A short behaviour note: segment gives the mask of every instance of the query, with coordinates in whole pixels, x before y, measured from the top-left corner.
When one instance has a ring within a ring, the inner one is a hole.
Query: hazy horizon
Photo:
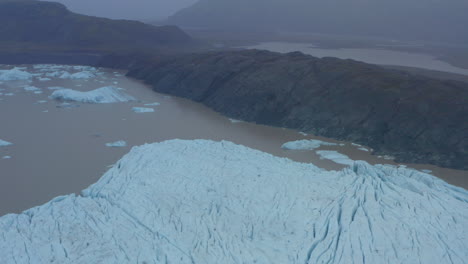
[[[55,0],[55,2],[59,2],[66,5],[71,11],[82,14],[117,19],[148,20],[155,20],[167,18],[178,11],[195,3],[198,0],[136,0],[132,1],[124,0]],[[112,5],[112,9],[108,7]]]

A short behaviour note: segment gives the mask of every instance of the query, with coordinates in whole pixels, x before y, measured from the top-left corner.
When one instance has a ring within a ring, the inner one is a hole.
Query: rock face
[[[1,0],[0,5],[0,42],[17,43],[22,43],[51,46],[59,49],[63,47],[90,48],[100,48],[108,50],[131,47],[144,47],[148,48],[156,46],[184,44],[190,42],[191,38],[177,27],[169,26],[157,27],[134,21],[122,20],[114,20],[81,15],[70,12],[64,5],[52,2],[19,0],[15,1],[9,0]]]
[[[250,50],[189,55],[159,60],[133,67],[128,75],[145,81],[153,86],[155,91],[192,99],[233,118],[270,125],[292,128],[322,136],[351,141],[370,146],[378,153],[394,156],[400,161],[419,163],[429,163],[445,167],[468,169],[468,142],[466,136],[468,132],[468,88],[466,83],[431,79],[354,61],[331,58],[320,59],[298,53],[281,54],[264,51]]]
[[[298,264],[335,263],[416,263],[435,264],[446,263],[463,264],[468,257],[468,195],[467,191],[450,185],[430,175],[407,169],[388,166],[372,166],[363,162],[356,162],[343,171],[324,171],[310,164],[298,163],[227,142],[174,140],[135,148],[108,171],[98,182],[82,192],[81,196],[71,195],[59,197],[46,204],[17,215],[7,215],[0,218],[0,264],[39,263],[227,263],[256,263],[260,264],[283,263]]]

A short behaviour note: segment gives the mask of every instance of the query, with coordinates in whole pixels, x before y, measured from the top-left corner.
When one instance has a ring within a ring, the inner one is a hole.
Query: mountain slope
[[[64,196],[18,215],[8,215],[0,218],[0,263],[6,263],[250,263],[310,263],[463,263],[468,257],[468,231],[465,224],[468,220],[468,193],[464,190],[451,186],[432,176],[408,169],[385,166],[372,166],[363,162],[357,162],[351,167],[339,172],[328,172],[307,164],[297,163],[227,142],[174,140],[135,148],[111,169],[95,184],[84,191],[82,196]]]
[[[468,22],[468,18],[465,13],[468,8],[468,2],[463,0],[434,1],[430,0],[395,0],[391,1],[381,0],[375,1],[363,0],[224,0],[201,0],[191,7],[181,10],[169,19],[169,23],[187,27],[204,28],[220,30],[247,31],[266,31],[309,32],[318,33],[384,37],[408,40],[426,40],[439,42],[468,43],[468,35],[464,27]]]
[[[17,1],[5,0],[0,2],[0,43],[25,43],[33,45],[41,45],[51,47],[62,46],[79,48],[88,47],[109,49],[127,47],[148,47],[186,44],[190,42],[190,37],[176,27],[169,26],[157,27],[134,21],[122,20],[113,20],[81,15],[70,12],[64,5],[52,2],[34,1]]]
[[[317,135],[355,142],[372,147],[377,153],[395,156],[399,161],[419,163],[429,163],[441,166],[468,170],[468,142],[466,138],[468,127],[466,120],[468,113],[468,88],[466,83],[451,81],[443,81],[382,68],[377,66],[354,61],[331,58],[320,59],[300,53],[283,54],[254,50],[228,52],[217,52],[164,59],[152,63],[135,65],[129,72],[128,76],[143,80],[154,87],[155,91],[192,99],[233,118],[270,125],[295,129]]]

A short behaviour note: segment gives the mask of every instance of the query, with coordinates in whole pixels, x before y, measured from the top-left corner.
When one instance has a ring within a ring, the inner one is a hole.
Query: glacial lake
[[[431,70],[460,74],[468,76],[468,69],[457,67],[440,60],[433,56],[428,54],[403,52],[385,49],[384,48],[378,49],[377,48],[373,49],[365,48],[367,49],[350,48],[334,49],[320,48],[312,44],[302,43],[276,42],[265,42],[257,45],[245,47],[251,49],[259,49],[272,51],[276,52],[285,53],[297,51],[317,57],[321,58],[326,57],[336,57],[342,59],[351,59],[368,63],[382,65],[400,66],[420,68]]]
[[[341,169],[345,166],[328,159],[323,159],[314,151],[319,150],[332,150],[348,156],[354,160],[365,160],[372,164],[396,164],[381,157],[374,156],[362,146],[304,134],[297,131],[254,124],[229,119],[197,103],[153,92],[149,86],[124,76],[125,72],[108,69],[95,69],[88,67],[58,66],[18,66],[20,71],[32,74],[32,78],[26,80],[0,81],[0,139],[13,144],[0,147],[0,216],[9,213],[17,213],[29,208],[42,204],[57,196],[73,193],[79,194],[81,190],[96,182],[111,165],[115,163],[134,146],[173,139],[199,139],[226,140],[300,162],[310,162],[325,169]],[[52,93],[65,88],[83,92],[109,86],[133,97],[135,101],[103,104],[58,101],[49,97]],[[440,168],[428,165],[406,165],[419,170],[431,170],[433,175],[439,176],[451,183],[468,188],[467,172]],[[314,139],[339,144],[330,146],[322,146],[314,150],[287,150],[280,148],[284,143],[303,139]],[[126,147],[110,147],[106,144],[125,140]],[[135,112],[133,107],[148,108],[154,111],[143,113]],[[0,70],[9,70],[15,67],[3,65]]]

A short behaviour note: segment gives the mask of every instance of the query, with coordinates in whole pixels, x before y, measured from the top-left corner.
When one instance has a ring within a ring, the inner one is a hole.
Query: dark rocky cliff
[[[192,99],[231,117],[264,124],[291,128],[323,136],[365,144],[375,149],[376,153],[394,155],[399,161],[419,163],[429,163],[445,167],[468,170],[468,103],[468,88],[466,83],[432,79],[354,61],[331,58],[320,59],[298,53],[282,54],[263,51],[251,50],[188,55],[157,60],[153,62],[138,64],[131,69],[128,75],[145,81],[153,86],[155,91]]]

